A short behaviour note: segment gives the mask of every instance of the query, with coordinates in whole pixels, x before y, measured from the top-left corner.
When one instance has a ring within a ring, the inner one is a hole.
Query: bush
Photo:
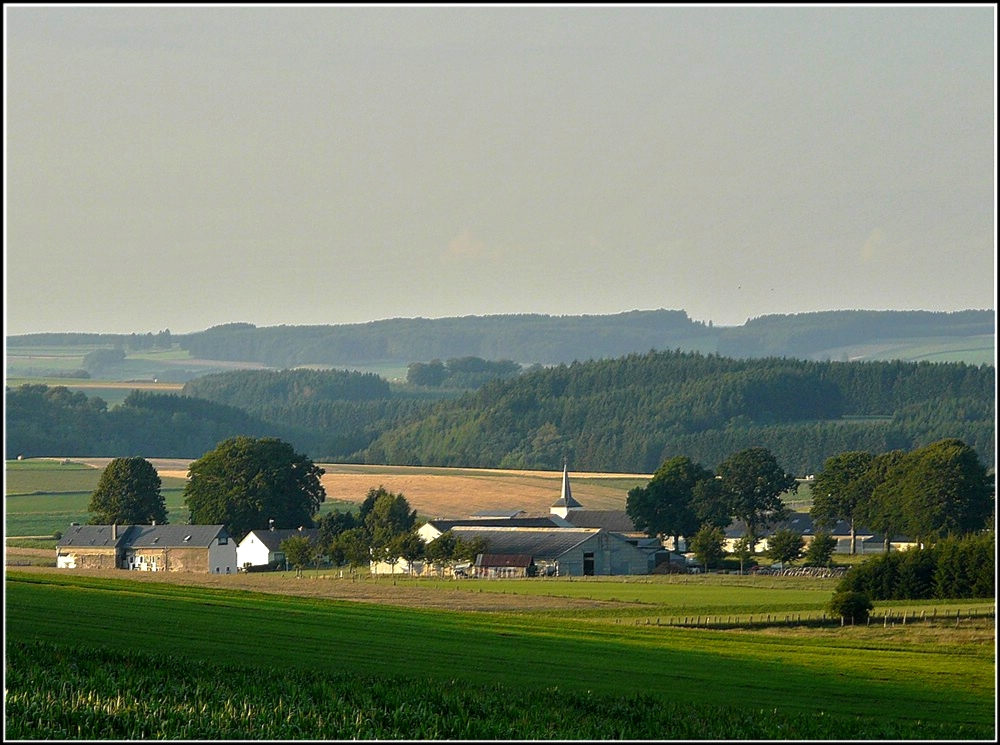
[[[832,614],[841,617],[843,623],[860,624],[866,623],[874,607],[867,594],[851,591],[835,593],[828,606]]]

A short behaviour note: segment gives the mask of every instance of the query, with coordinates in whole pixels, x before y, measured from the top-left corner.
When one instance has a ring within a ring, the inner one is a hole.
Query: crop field
[[[88,508],[91,495],[98,485],[103,469],[111,459],[80,459],[37,458],[18,461],[7,461],[5,472],[5,536],[52,536],[56,530],[63,531],[72,522],[86,523],[89,519]],[[164,497],[170,523],[186,524],[189,513],[183,503],[183,492],[186,482],[187,461],[151,460],[161,479],[161,493]],[[350,501],[329,499],[322,506],[320,515],[338,508],[344,512],[355,505]]]
[[[356,602],[106,576],[11,570],[6,576],[6,621],[8,665],[7,716],[13,705],[66,712],[51,720],[39,713],[25,720],[67,722],[62,737],[94,735],[94,730],[73,730],[73,722],[103,722],[102,736],[140,715],[129,702],[138,690],[182,689],[190,726],[221,727],[225,711],[235,712],[233,733],[259,719],[266,731],[288,733],[292,721],[310,726],[299,738],[335,731],[398,739],[443,730],[444,689],[468,706],[469,737],[558,737],[589,731],[590,737],[787,738],[799,733],[816,739],[863,738],[992,738],[995,690],[992,628],[943,636],[935,644],[901,638],[879,644],[850,627],[820,633],[772,634],[609,624],[578,617],[571,604],[562,611],[476,612]],[[63,676],[45,675],[54,685],[30,685],[31,649],[65,667],[79,655],[76,684],[59,686]],[[255,681],[268,679],[277,669],[296,680],[330,681],[319,696],[308,686],[277,687],[284,695],[254,689]],[[151,656],[152,663],[114,666],[115,672],[89,660],[107,653]],[[356,695],[378,696],[340,711],[333,692],[337,678]],[[198,684],[200,665],[231,671],[222,686]],[[160,715],[158,702],[143,720],[153,731],[182,716]],[[581,706],[588,715],[553,719],[552,702],[565,699],[571,713]],[[687,716],[662,718],[664,707],[681,703]],[[419,697],[393,698],[393,692],[413,690],[414,684],[428,692]],[[516,717],[499,702],[520,701]],[[319,584],[285,578],[286,584]],[[195,661],[195,666],[177,665],[179,659]],[[414,718],[409,706],[425,713]],[[376,584],[329,581],[341,585]]]

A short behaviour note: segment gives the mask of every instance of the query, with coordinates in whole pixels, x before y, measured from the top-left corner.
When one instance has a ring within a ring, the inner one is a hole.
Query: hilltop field
[[[361,503],[370,488],[382,486],[394,493],[401,493],[422,518],[464,518],[482,509],[523,509],[531,515],[548,515],[550,506],[560,497],[562,471],[543,471],[350,465],[319,462],[326,473],[321,479],[329,500]],[[570,471],[572,495],[589,510],[624,510],[628,489],[648,484],[651,474],[613,474]],[[190,460],[149,458],[160,477],[186,479]],[[110,462],[111,458],[79,458],[74,460],[101,470]]]

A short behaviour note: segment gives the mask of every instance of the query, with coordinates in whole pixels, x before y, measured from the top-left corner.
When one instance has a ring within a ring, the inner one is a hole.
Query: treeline
[[[738,360],[691,352],[669,351],[558,366],[494,381],[470,393],[420,394],[405,386],[394,389],[373,374],[333,370],[239,371],[207,376],[188,383],[182,396],[133,392],[122,406],[108,412],[105,403],[60,387],[26,386],[7,392],[7,454],[196,457],[223,439],[240,434],[281,437],[314,459],[383,464],[538,469],[558,469],[567,457],[578,470],[651,473],[670,457],[686,455],[710,468],[744,447],[767,447],[793,474],[815,473],[829,456],[846,451],[912,450],[949,437],[966,441],[990,467],[995,465],[995,368],[961,363],[813,362],[774,358]]]
[[[568,457],[579,470],[649,472],[674,455],[687,455],[711,468],[736,450],[764,445],[797,474],[816,472],[828,456],[847,450],[883,451],[919,447],[946,437],[960,437],[993,466],[995,455],[995,368],[954,363],[813,362],[777,359],[738,360],[678,351],[629,355],[620,359],[562,365],[486,386],[455,401],[439,403],[422,418],[385,432],[362,454],[366,462],[423,465],[512,468],[556,468]]]
[[[973,337],[995,334],[995,314],[991,311],[968,310],[950,313],[923,311],[828,311],[813,313],[768,315],[748,320],[742,327],[724,329],[716,351],[726,356],[739,357],[791,356],[808,359],[827,350],[878,340],[882,342],[927,337]]]
[[[941,598],[987,598],[995,596],[995,535],[993,530],[961,537],[948,537],[927,548],[916,548],[875,557],[851,568],[839,584],[837,592],[859,592],[874,600],[917,600]]]
[[[491,381],[513,377],[523,372],[523,366],[510,360],[489,361],[478,357],[468,357],[450,359],[445,362],[435,359],[428,363],[418,362],[409,363],[407,371],[407,383],[411,385],[434,388],[467,389],[476,389]]]
[[[285,428],[264,422],[239,409],[205,400],[175,395],[133,391],[121,404],[109,410],[104,399],[71,391],[64,387],[27,384],[6,391],[6,423],[5,456],[8,460],[22,454],[27,457],[61,456],[123,457],[134,456],[191,458],[215,447],[219,441],[236,434],[280,437],[288,434]]]

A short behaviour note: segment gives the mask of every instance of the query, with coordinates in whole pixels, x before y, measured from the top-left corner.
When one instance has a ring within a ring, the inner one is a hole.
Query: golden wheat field
[[[429,518],[463,518],[481,510],[522,509],[532,516],[548,515],[550,506],[561,496],[562,471],[444,468],[318,463],[325,471],[322,481],[328,498],[361,503],[369,489],[381,486],[394,493],[403,494],[411,506],[422,516]],[[588,510],[624,510],[628,489],[648,484],[651,474],[616,474],[569,471],[572,496]],[[186,478],[190,461],[181,459],[149,459],[161,477]],[[104,468],[112,458],[86,458],[77,460],[97,468]]]

